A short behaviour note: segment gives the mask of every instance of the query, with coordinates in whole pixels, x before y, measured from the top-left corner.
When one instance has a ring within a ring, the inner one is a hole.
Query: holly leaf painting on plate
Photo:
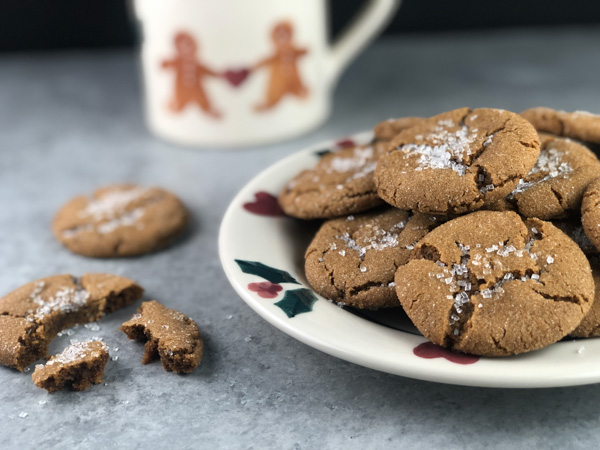
[[[258,276],[272,283],[278,284],[279,283],[288,283],[301,284],[294,278],[288,272],[268,266],[259,262],[253,261],[240,260],[236,259],[235,261],[239,266],[242,272]]]
[[[299,314],[312,311],[313,306],[317,299],[314,293],[310,290],[306,288],[302,288],[291,290],[285,292],[283,299],[275,303],[289,318],[291,318]]]

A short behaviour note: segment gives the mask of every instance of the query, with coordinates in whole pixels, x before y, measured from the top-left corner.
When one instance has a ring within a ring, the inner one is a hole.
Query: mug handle
[[[401,0],[369,0],[360,12],[344,30],[341,35],[332,46],[329,53],[329,60],[327,76],[330,86],[335,83],[343,71],[348,65],[377,35],[392,19],[396,10],[400,7]]]

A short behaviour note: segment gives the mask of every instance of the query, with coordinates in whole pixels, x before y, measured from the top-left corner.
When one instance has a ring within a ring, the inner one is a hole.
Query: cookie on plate
[[[538,160],[527,176],[519,181],[517,186],[507,199],[522,216],[529,217],[535,217],[545,220],[567,216],[580,210],[583,194],[591,181],[600,176],[600,162],[594,154],[586,147],[574,141],[540,132],[541,150]],[[502,206],[500,210],[506,209]]]
[[[366,145],[344,148],[336,152],[324,155],[313,169],[302,171],[287,184],[279,195],[279,203],[286,214],[297,218],[306,219],[331,218],[343,215],[356,213],[370,209],[384,203],[377,195],[373,179],[373,173],[378,158],[385,148],[385,144],[378,142]]]
[[[287,215],[303,219],[327,219],[366,211],[384,203],[377,194],[373,174],[379,156],[385,151],[388,140],[404,128],[410,127],[423,119],[410,117],[381,122],[374,128],[374,139],[370,144],[345,148],[322,156],[314,168],[302,171],[287,184],[279,195],[279,204]]]
[[[436,214],[458,214],[475,210],[505,197],[516,187],[519,178],[525,177],[534,165],[539,155],[539,138],[531,124],[518,115],[504,110],[462,108],[434,116],[396,135],[389,144],[388,151],[380,157],[375,172],[375,179],[378,194],[388,203],[401,209]]]
[[[187,223],[188,215],[185,207],[179,199],[165,190],[155,187],[146,188],[134,185],[115,185],[96,190],[91,197],[80,196],[73,199],[60,209],[54,220],[53,229],[55,237],[72,252],[91,257],[116,257],[133,256],[151,252],[166,246],[182,233]]]
[[[567,112],[544,107],[534,107],[521,112],[520,115],[527,119],[538,131],[546,132],[561,136],[572,138],[593,143],[600,143],[600,116],[584,111]]]
[[[374,135],[375,139],[389,141],[400,132],[420,123],[426,119],[419,117],[402,117],[395,119],[388,119],[377,124],[374,128]]]
[[[87,340],[79,342],[74,342],[59,354],[51,357],[46,363],[37,365],[32,376],[35,385],[51,393],[68,388],[77,391],[82,391],[95,384],[102,383],[104,369],[109,357],[108,345],[98,340]]]
[[[581,322],[569,335],[570,337],[585,338],[596,337],[600,336],[600,259],[597,255],[592,257],[588,257],[590,262],[593,277],[595,285],[595,291],[594,300],[590,309]]]
[[[584,194],[581,207],[581,219],[583,228],[586,235],[595,247],[596,249],[600,250],[600,179],[597,179],[589,184]]]
[[[396,291],[402,306],[417,328],[433,343],[467,353],[490,356],[504,356],[517,354],[542,348],[561,339],[576,328],[590,309],[594,298],[594,282],[587,259],[577,245],[561,231],[550,223],[535,219],[524,220],[515,212],[480,211],[448,221],[431,232],[418,243],[409,262],[398,268],[395,278]]]
[[[375,309],[400,306],[394,290],[394,274],[397,267],[407,262],[411,251],[419,240],[444,219],[418,213],[413,215],[409,212],[391,208],[358,215],[329,220],[323,224],[306,251],[305,258],[305,271],[307,279],[316,292],[340,305],[345,305],[367,309]]]

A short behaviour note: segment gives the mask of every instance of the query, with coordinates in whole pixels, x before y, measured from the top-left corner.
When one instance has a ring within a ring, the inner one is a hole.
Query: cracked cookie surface
[[[551,133],[560,136],[568,137],[595,144],[600,143],[600,116],[586,111],[579,111],[569,112],[543,107],[534,107],[521,112],[520,115],[526,119],[539,131]]]
[[[142,304],[135,315],[128,321],[122,324],[120,329],[131,339],[145,342],[145,349],[142,364],[147,364],[160,357],[164,370],[180,373],[190,373],[200,364],[203,353],[204,343],[197,325],[194,321],[178,311],[168,308],[154,300]]]
[[[536,163],[527,176],[519,181],[518,185],[506,199],[499,202],[498,209],[493,204],[490,209],[506,210],[511,208],[504,206],[504,202],[510,204],[517,212],[526,217],[535,217],[545,220],[564,217],[578,213],[581,206],[583,195],[588,185],[596,178],[600,176],[600,162],[592,151],[580,144],[569,139],[560,138],[546,133],[540,133],[541,149],[540,155]]]
[[[589,311],[594,297],[594,283],[588,261],[576,244],[561,231],[550,223],[535,219],[522,220],[515,212],[480,211],[448,221],[431,232],[418,243],[408,263],[398,268],[395,277],[396,292],[404,309],[420,332],[433,343],[462,352],[487,356],[507,356],[539,349],[559,340],[574,330]]]
[[[444,219],[418,213],[414,214],[404,211],[391,208],[386,208],[364,214],[329,220],[323,224],[306,251],[305,258],[305,271],[307,279],[317,293],[339,304],[368,309],[375,309],[400,306],[394,290],[394,274],[397,267],[407,262],[411,251],[417,242]]]
[[[92,257],[119,257],[139,255],[157,250],[166,246],[182,233],[187,223],[188,215],[185,207],[179,199],[165,190],[154,187],[147,188],[134,185],[116,185],[97,189],[91,197],[79,196],[73,199],[61,208],[54,219],[53,230],[55,237],[70,250],[76,253]]]
[[[126,278],[107,274],[86,274],[79,278],[68,275],[56,275],[31,282],[0,298],[0,326],[4,329],[0,334],[0,364],[16,368],[22,371],[24,367],[45,355],[48,343],[61,331],[78,324],[83,324],[97,320],[106,314],[131,304],[142,296],[144,290],[134,282]]]
[[[379,158],[375,172],[375,180],[379,196],[388,203],[401,209],[437,214],[458,214],[475,210],[505,197],[517,186],[518,180],[526,176],[534,165],[539,155],[539,138],[531,124],[518,115],[507,111],[486,108],[478,109],[462,108],[434,116],[397,134],[389,143],[387,152]]]

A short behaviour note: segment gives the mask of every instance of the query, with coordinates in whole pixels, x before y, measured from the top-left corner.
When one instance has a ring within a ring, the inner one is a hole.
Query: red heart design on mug
[[[465,365],[472,364],[478,361],[479,357],[477,356],[454,352],[429,342],[426,342],[419,345],[413,349],[413,352],[416,356],[427,359],[439,358],[442,357],[453,363]]]
[[[247,69],[240,69],[238,70],[228,70],[224,72],[224,76],[227,80],[232,86],[237,87],[243,83],[251,72]]]
[[[267,192],[262,191],[255,193],[255,201],[246,203],[243,206],[246,210],[252,213],[260,215],[269,216],[283,216],[285,215],[283,211],[279,205],[276,197],[271,194]]]

